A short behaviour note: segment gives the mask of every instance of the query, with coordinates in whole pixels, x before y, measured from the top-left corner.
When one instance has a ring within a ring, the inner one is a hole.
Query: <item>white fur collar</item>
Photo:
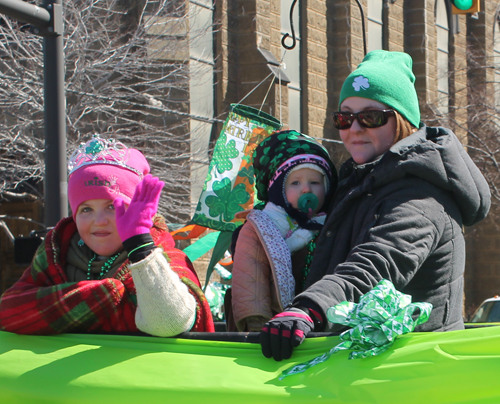
[[[285,209],[271,202],[268,202],[263,210],[273,221],[276,226],[285,240],[292,253],[296,252],[305,246],[319,232],[300,228],[294,220],[287,215]],[[312,220],[321,224],[324,224],[326,217],[325,213],[313,217]]]

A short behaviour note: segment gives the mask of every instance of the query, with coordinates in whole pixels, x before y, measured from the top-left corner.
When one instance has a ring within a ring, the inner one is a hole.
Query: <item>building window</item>
[[[299,2],[294,6],[293,21],[294,29],[296,40],[296,46],[290,50],[285,50],[283,61],[286,67],[285,72],[288,79],[290,80],[288,84],[288,109],[289,115],[288,124],[290,129],[302,131],[302,123],[301,118],[302,114],[301,85],[301,40],[299,6]],[[293,0],[281,0],[281,35],[287,34],[291,35],[290,18],[290,10]],[[290,45],[293,41],[288,37],[286,44]]]
[[[383,49],[383,0],[368,0],[367,27],[367,52],[379,49]]]
[[[448,11],[444,0],[437,0],[435,13],[436,23],[437,49],[437,106],[442,114],[448,114],[449,108],[449,32]]]

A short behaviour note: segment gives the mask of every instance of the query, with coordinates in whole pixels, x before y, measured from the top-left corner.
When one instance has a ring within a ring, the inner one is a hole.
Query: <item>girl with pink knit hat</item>
[[[119,142],[94,136],[91,140],[76,149],[69,160],[68,196],[73,216],[61,220],[47,235],[21,279],[3,294],[0,300],[0,329],[21,334],[52,334],[70,332],[120,333],[142,331],[155,336],[172,336],[187,331],[214,331],[209,306],[200,288],[200,283],[191,263],[184,253],[176,248],[162,216],[157,214],[158,203],[164,183],[150,174],[149,164],[142,153]]]

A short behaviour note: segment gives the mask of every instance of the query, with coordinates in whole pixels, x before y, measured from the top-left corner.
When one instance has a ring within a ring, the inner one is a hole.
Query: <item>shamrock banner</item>
[[[282,125],[279,120],[266,113],[252,107],[236,104],[232,104],[227,118],[215,146],[207,177],[194,214],[191,223],[222,231],[232,231],[237,228],[239,224],[235,219],[235,214],[241,211],[252,208],[254,203],[254,176],[252,162],[253,151],[261,141],[275,131],[280,129]]]

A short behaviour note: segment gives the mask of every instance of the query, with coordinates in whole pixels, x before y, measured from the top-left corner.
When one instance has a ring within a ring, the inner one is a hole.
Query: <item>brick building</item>
[[[362,14],[355,0],[326,1],[322,0],[298,1],[295,6],[293,23],[297,40],[295,48],[285,51],[281,44],[283,34],[291,32],[289,17],[292,0],[248,0],[232,2],[225,0],[216,0],[215,19],[219,24],[215,37],[216,60],[216,112],[228,111],[229,105],[244,99],[244,104],[263,109],[277,117],[288,127],[299,130],[312,136],[325,139],[324,143],[329,149],[337,166],[348,157],[338,142],[338,131],[332,127],[331,113],[337,109],[339,93],[344,79],[361,61],[364,55],[363,27]],[[473,91],[498,99],[498,71],[494,68],[499,62],[495,57],[500,49],[498,37],[500,1],[481,1],[481,10],[478,14],[452,15],[450,3],[445,0],[360,0],[364,15],[367,51],[378,49],[407,52],[412,56],[423,120],[429,125],[441,125],[451,127],[464,144],[468,143],[467,131],[470,120],[468,109]],[[468,315],[482,300],[500,293],[500,236],[494,221],[490,219],[467,231],[466,300],[465,311]],[[473,63],[466,57],[472,52],[477,52]],[[490,67],[472,70],[472,63]],[[286,38],[285,43],[289,47],[293,40]],[[272,78],[264,80],[273,71]]]

